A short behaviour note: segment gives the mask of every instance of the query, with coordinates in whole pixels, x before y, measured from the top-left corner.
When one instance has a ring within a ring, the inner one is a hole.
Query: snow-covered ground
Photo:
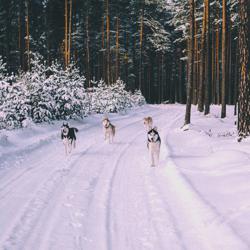
[[[164,105],[152,106],[148,105],[125,114],[109,116],[118,129],[114,144],[104,143],[100,115],[94,115],[81,121],[72,121],[71,124],[80,130],[77,136],[77,147],[70,156],[65,157],[63,145],[60,140],[60,121],[50,125],[32,125],[28,128],[11,131],[0,131],[0,249],[9,250],[17,249],[34,250],[63,250],[67,249],[102,250],[175,250],[179,249],[192,250],[241,250],[250,249],[250,140],[245,140],[238,144],[236,137],[235,118],[232,114],[233,110],[229,109],[229,118],[219,119],[219,107],[212,107],[212,114],[205,117],[194,110],[192,117],[192,124],[188,131],[181,130],[185,108],[183,105]],[[148,115],[152,116],[162,138],[161,154],[159,167],[153,168],[149,166],[146,143],[146,135],[142,119]]]

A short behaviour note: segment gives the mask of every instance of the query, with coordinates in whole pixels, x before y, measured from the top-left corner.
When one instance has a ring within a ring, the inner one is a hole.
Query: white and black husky
[[[161,140],[158,132],[156,127],[150,129],[147,134],[147,145],[149,152],[150,159],[151,165],[151,167],[154,167],[158,165],[159,163],[160,148],[161,144]]]
[[[72,147],[75,148],[76,146],[76,132],[78,132],[78,129],[73,127],[69,127],[68,123],[64,124],[64,122],[61,128],[61,138],[65,147],[65,151],[66,155],[72,151]]]

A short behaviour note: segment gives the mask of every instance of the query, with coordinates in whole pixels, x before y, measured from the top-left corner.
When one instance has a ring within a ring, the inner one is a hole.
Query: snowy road
[[[70,156],[66,157],[58,134],[53,126],[44,134],[45,138],[42,143],[31,144],[16,152],[15,157],[11,151],[3,154],[1,158],[0,179],[0,249],[9,250],[15,249],[36,250],[62,250],[66,249],[103,250],[176,250],[180,249],[195,250],[242,250],[249,249],[247,242],[238,235],[229,224],[221,223],[217,214],[193,188],[185,177],[178,169],[168,144],[169,133],[180,126],[183,121],[184,106],[177,105],[166,108],[148,106],[126,115],[113,115],[112,120],[117,128],[117,135],[114,144],[109,145],[103,141],[103,133],[100,124],[100,116],[90,118],[84,123],[77,122],[76,126],[81,130],[78,134],[77,147]],[[152,115],[160,132],[163,142],[159,168],[149,168],[145,132],[142,122],[142,117]]]

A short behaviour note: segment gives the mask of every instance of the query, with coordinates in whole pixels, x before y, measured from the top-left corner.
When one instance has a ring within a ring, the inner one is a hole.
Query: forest
[[[221,105],[221,119],[227,116],[226,104],[235,105],[235,112],[238,116],[238,131],[240,138],[250,135],[250,68],[249,64],[250,34],[250,0],[212,0],[188,0],[40,0],[0,0],[0,81],[13,85],[30,72],[37,72],[43,65],[44,81],[59,70],[77,69],[78,75],[84,77],[83,86],[87,89],[91,89],[96,86],[95,82],[104,81],[108,87],[120,80],[124,80],[125,90],[133,92],[138,89],[149,103],[179,103],[186,104],[185,124],[189,124],[191,120],[190,111],[193,106],[206,115],[210,113],[210,105],[215,104]],[[0,88],[6,89],[6,85],[2,83]]]

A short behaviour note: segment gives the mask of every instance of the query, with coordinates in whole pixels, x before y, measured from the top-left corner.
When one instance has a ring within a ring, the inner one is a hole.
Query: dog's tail
[[[76,133],[79,131],[77,128],[73,128]]]

